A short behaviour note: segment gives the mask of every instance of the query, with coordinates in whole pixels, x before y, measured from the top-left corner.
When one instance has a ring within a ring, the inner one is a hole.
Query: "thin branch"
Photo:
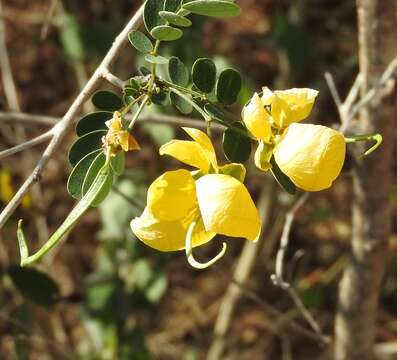
[[[109,71],[106,71],[102,74],[103,78],[116,87],[123,89],[124,85],[125,82],[113,74],[108,70]]]
[[[54,125],[62,119],[56,117],[43,115],[33,114],[29,114],[16,111],[10,111],[8,112],[0,112],[0,121],[19,122],[29,124],[52,125]]]
[[[352,109],[349,114],[348,121],[354,118],[362,108],[375,98],[379,93],[385,86],[389,80],[393,77],[395,72],[397,68],[397,57],[395,57],[389,64],[380,78],[376,85],[371,88],[360,100]]]
[[[274,284],[286,290],[291,287],[289,283],[285,281],[284,272],[284,260],[287,248],[288,248],[290,233],[293,222],[296,214],[309,198],[309,193],[304,193],[294,205],[287,213],[285,217],[285,221],[281,238],[280,245],[276,258],[275,274],[272,275],[271,278]]]
[[[334,79],[331,73],[327,72],[324,75],[325,78],[330,91],[335,103],[337,105],[338,111],[343,105],[343,104],[335,83]]]
[[[144,113],[137,120],[138,123],[147,122],[152,123],[167,124],[175,126],[195,127],[201,129],[206,130],[206,125],[204,121],[199,119],[161,114],[151,113]],[[31,114],[15,112],[0,112],[0,121],[20,122],[28,124],[53,125],[59,122],[61,118],[37,114]],[[212,129],[216,131],[222,131],[223,127],[217,124],[213,124]],[[132,118],[132,115],[126,115],[127,120]]]
[[[270,275],[275,286],[278,286],[287,292],[302,315],[320,339],[325,343],[329,342],[328,336],[324,335],[320,327],[310,312],[305,306],[291,284],[285,280],[284,272],[285,258],[286,252],[288,247],[291,229],[294,219],[297,213],[309,198],[309,193],[304,193],[290,210],[286,213],[285,221],[279,247],[276,258],[275,274]]]
[[[0,151],[0,159],[2,159],[6,157],[17,153],[28,149],[32,147],[43,143],[49,140],[53,137],[53,130],[50,130],[28,141],[22,143],[3,151]]]
[[[242,294],[254,301],[258,305],[264,309],[264,311],[279,319],[280,326],[284,326],[284,319],[286,315],[271,305],[267,303],[253,291],[244,284],[238,282],[233,279],[232,283],[239,287],[242,291]],[[326,344],[330,342],[330,337],[319,337],[317,332],[312,331],[308,329],[296,322],[290,319],[286,319],[285,326],[298,333],[303,335],[308,338],[316,341],[320,340]]]
[[[359,95],[362,82],[362,78],[363,78],[361,73],[359,73],[356,77],[356,78],[344,102],[344,107],[348,113],[350,111],[353,105],[356,101],[358,96]]]
[[[35,183],[61,143],[68,129],[73,123],[75,117],[79,112],[84,103],[101,84],[103,76],[113,64],[127,42],[129,32],[137,28],[141,25],[142,21],[143,5],[142,5],[115,40],[113,44],[101,63],[84,88],[75,100],[60,122],[54,128],[54,135],[30,176],[26,180],[22,186],[0,214],[0,227],[1,229],[20,203],[23,197],[31,187]]]

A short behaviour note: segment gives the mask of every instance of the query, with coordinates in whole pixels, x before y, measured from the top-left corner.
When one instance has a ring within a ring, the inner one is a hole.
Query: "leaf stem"
[[[206,121],[208,122],[212,120],[210,116],[195,102],[189,97],[185,94],[175,88],[170,87],[170,91],[171,91],[183,98],[183,99],[189,103],[202,115],[205,120]]]

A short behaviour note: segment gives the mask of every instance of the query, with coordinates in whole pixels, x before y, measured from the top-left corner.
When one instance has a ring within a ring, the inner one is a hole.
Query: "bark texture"
[[[352,123],[355,133],[367,133],[380,132],[385,138],[380,150],[361,160],[357,160],[354,166],[354,175],[353,229],[350,260],[345,270],[340,285],[338,311],[335,324],[335,360],[373,360],[373,345],[375,340],[378,300],[385,265],[391,226],[390,196],[392,181],[392,159],[396,111],[395,90],[394,92],[374,101],[362,109],[358,121]],[[360,71],[363,76],[362,95],[366,93],[377,81],[388,64],[397,54],[396,30],[397,26],[397,0],[357,0],[359,43],[359,57]],[[353,145],[357,150],[362,152],[364,147]]]

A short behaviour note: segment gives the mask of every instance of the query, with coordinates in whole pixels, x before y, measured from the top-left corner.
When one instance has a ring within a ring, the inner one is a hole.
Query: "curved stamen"
[[[377,133],[378,134],[369,134],[363,135],[351,136],[345,137],[346,144],[347,143],[354,143],[360,141],[375,141],[375,144],[367,150],[360,157],[366,156],[370,154],[376,150],[381,144],[383,140],[382,135]]]
[[[186,256],[188,261],[191,266],[197,269],[204,269],[212,265],[224,256],[227,246],[225,242],[223,242],[222,246],[222,250],[220,251],[218,255],[217,255],[206,263],[201,263],[194,259],[194,257],[192,251],[192,239],[194,230],[197,223],[196,221],[193,221],[190,225],[187,232],[186,236],[185,245],[185,250]]]

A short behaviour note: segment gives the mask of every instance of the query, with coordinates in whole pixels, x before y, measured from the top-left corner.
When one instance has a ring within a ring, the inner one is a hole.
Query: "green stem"
[[[123,116],[128,113],[128,112],[132,107],[133,106],[138,102],[142,100],[142,98],[146,95],[144,94],[141,95],[137,98],[135,99],[124,108],[121,113],[121,116]]]
[[[183,99],[189,103],[202,115],[205,120],[206,121],[210,121],[212,120],[210,116],[196,103],[189,97],[180,91],[174,88],[170,88],[170,92],[171,91],[183,98]]]
[[[350,136],[346,136],[345,139],[346,143],[353,143],[361,141],[375,141],[374,145],[364,152],[365,153],[359,157],[362,157],[368,155],[375,151],[381,144],[383,140],[382,135],[380,134],[364,134],[362,135]]]
[[[162,84],[180,91],[198,97],[205,99],[206,99],[206,95],[203,94],[187,88],[180,86],[163,79],[157,79],[158,83]]]
[[[143,110],[144,107],[148,101],[150,97],[149,95],[144,95],[144,97],[138,109],[134,115],[134,116],[129,125],[127,131],[130,132],[131,132],[134,125],[139,116]]]
[[[224,256],[227,246],[225,242],[223,242],[222,246],[222,250],[220,251],[218,255],[217,255],[209,261],[205,263],[198,262],[194,257],[192,251],[192,239],[194,230],[198,222],[194,221],[190,224],[190,225],[187,232],[185,242],[185,250],[186,256],[188,261],[191,266],[197,269],[203,269],[207,268],[212,265]]]
[[[109,165],[104,165],[101,169],[87,192],[72,210],[62,224],[39,250],[34,254],[28,257],[28,249],[25,237],[22,228],[22,219],[18,223],[17,236],[20,250],[21,260],[21,266],[30,265],[39,260],[55,246],[56,246],[68,231],[72,229],[75,224],[79,219],[89,208],[103,188],[106,184],[111,172]]]

